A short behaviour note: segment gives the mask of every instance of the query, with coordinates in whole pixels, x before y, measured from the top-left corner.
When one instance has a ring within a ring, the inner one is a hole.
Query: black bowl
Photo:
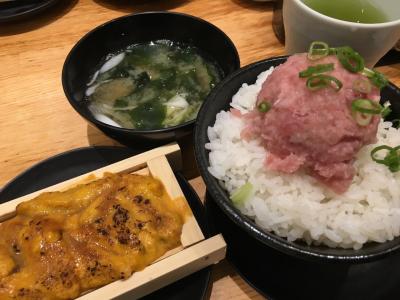
[[[87,82],[97,69],[99,64],[107,54],[115,52],[135,43],[164,39],[190,44],[195,46],[206,55],[217,62],[225,76],[236,70],[241,66],[237,50],[228,36],[217,27],[199,18],[185,14],[169,12],[147,12],[121,17],[101,25],[88,33],[72,48],[65,61],[62,73],[62,80],[64,91],[70,103],[77,112],[84,118],[109,136],[125,144],[131,144],[139,141],[143,144],[151,144],[164,143],[174,140],[191,133],[193,129],[194,120],[170,128],[151,130],[140,130],[119,128],[101,122],[95,119],[83,100]]]
[[[215,123],[216,114],[222,110],[228,110],[232,97],[244,83],[253,84],[256,79],[258,74],[268,69],[272,66],[276,66],[286,61],[287,57],[276,57],[252,64],[241,69],[231,74],[216,86],[204,103],[198,115],[195,131],[195,153],[200,172],[206,184],[208,193],[227,217],[243,230],[263,244],[285,254],[298,258],[316,262],[324,262],[361,263],[374,260],[386,256],[399,250],[400,246],[400,237],[384,243],[367,243],[361,250],[345,249],[336,249],[323,246],[311,246],[298,242],[290,242],[285,239],[274,234],[264,231],[249,218],[241,214],[239,210],[234,207],[225,190],[219,185],[218,180],[211,175],[208,171],[209,163],[208,151],[205,149],[205,145],[208,141],[207,132],[207,128]],[[391,101],[393,111],[389,118],[399,118],[400,114],[400,90],[391,83],[382,92],[382,99]]]
[[[383,300],[397,299],[400,292],[400,252],[371,262],[361,263],[333,263],[315,262],[291,256],[267,246],[253,237],[234,223],[207,193],[206,198],[206,210],[207,220],[214,234],[222,233],[228,246],[226,257],[240,275],[254,288],[268,300]]]

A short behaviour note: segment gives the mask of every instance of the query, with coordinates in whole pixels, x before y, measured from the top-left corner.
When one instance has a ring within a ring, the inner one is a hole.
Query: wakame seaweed
[[[203,57],[198,49],[190,45],[182,44],[164,40],[150,42],[132,45],[114,55],[110,55],[101,65],[95,79],[91,83],[86,92],[89,108],[95,115],[105,115],[124,128],[150,129],[163,128],[176,125],[194,119],[203,101],[212,88],[221,80],[222,72],[216,63]],[[118,54],[120,59],[116,65],[101,73],[102,66]]]

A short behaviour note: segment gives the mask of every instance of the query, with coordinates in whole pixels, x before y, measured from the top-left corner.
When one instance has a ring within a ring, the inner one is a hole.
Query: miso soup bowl
[[[126,129],[114,126],[101,122],[95,118],[88,108],[84,100],[88,81],[98,68],[100,63],[108,54],[113,53],[133,44],[163,39],[190,44],[200,49],[202,53],[216,62],[222,71],[224,77],[240,67],[239,55],[233,43],[225,33],[211,23],[193,16],[174,12],[146,12],[126,16],[115,19],[97,27],[80,39],[67,56],[62,70],[62,82],[65,94],[72,107],[85,119],[107,135],[124,144],[130,145],[135,144],[136,146],[160,144],[179,139],[192,133],[195,119],[172,127],[149,130]]]
[[[228,245],[227,256],[249,282],[269,299],[396,299],[400,290],[400,237],[384,243],[368,243],[360,250],[334,248],[310,245],[300,242],[292,242],[271,232],[265,231],[250,218],[242,214],[232,203],[227,193],[216,178],[209,173],[209,151],[204,147],[209,141],[207,133],[209,127],[214,125],[218,113],[222,110],[229,110],[232,97],[244,83],[253,84],[260,73],[285,62],[288,57],[277,57],[255,63],[244,67],[230,75],[217,85],[207,98],[199,112],[195,129],[195,154],[200,173],[207,188],[206,206],[209,222],[214,224],[215,230],[222,233]],[[381,98],[390,101],[393,109],[390,118],[400,118],[400,89],[390,84],[382,90]],[[390,297],[395,293],[396,297]]]

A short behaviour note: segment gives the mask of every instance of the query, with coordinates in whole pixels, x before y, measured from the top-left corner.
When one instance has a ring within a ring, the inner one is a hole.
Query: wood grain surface
[[[63,0],[51,10],[33,18],[7,24],[0,24],[0,187],[19,173],[33,164],[56,154],[70,149],[92,145],[118,145],[118,143],[108,138],[96,129],[90,126],[74,111],[65,98],[61,83],[61,71],[65,57],[75,43],[87,32],[106,21],[126,14],[152,10],[170,10],[193,14],[217,25],[233,40],[240,54],[241,64],[245,65],[265,58],[284,54],[284,49],[275,36],[272,30],[272,12],[273,4],[269,2],[255,2],[250,0],[100,0]],[[215,267],[211,299],[262,299],[232,268],[227,261]],[[378,69],[397,85],[400,85],[400,63]],[[191,183],[200,195],[204,196],[204,185],[201,178],[194,178]]]

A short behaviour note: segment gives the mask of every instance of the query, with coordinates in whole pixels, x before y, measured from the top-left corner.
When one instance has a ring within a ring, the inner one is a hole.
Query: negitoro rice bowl
[[[332,247],[359,248],[368,241],[384,242],[392,239],[400,234],[400,174],[390,172],[388,168],[371,160],[370,151],[378,145],[386,145],[395,146],[400,144],[400,130],[392,127],[392,123],[382,121],[379,125],[377,144],[365,146],[358,154],[355,164],[357,174],[349,190],[339,196],[317,182],[314,178],[303,172],[296,174],[284,174],[265,170],[263,162],[267,153],[258,140],[247,142],[240,138],[240,133],[244,127],[243,120],[234,116],[230,112],[222,111],[217,116],[215,125],[209,128],[208,134],[210,141],[205,147],[210,150],[210,173],[219,179],[230,195],[247,182],[251,182],[255,189],[252,196],[242,205],[236,206],[245,214],[254,218],[255,222],[268,231],[272,231],[291,240],[303,239],[308,242],[323,243]],[[260,74],[256,84],[243,86],[233,98],[231,105],[244,111],[253,108],[257,94],[264,80],[274,69],[271,69]]]
[[[256,107],[257,97],[265,80],[274,70],[272,68],[259,74],[254,84],[244,84],[231,99],[230,108],[217,113],[215,122],[210,124],[207,131],[208,141],[205,145],[209,160],[208,171],[228,193],[234,205],[240,212],[253,220],[261,229],[285,238],[290,242],[296,242],[342,248],[359,249],[369,242],[381,243],[392,240],[400,234],[400,173],[390,171],[387,165],[377,163],[371,159],[371,151],[378,146],[383,145],[394,147],[400,144],[400,131],[390,122],[382,120],[377,122],[377,139],[375,143],[365,145],[356,153],[353,165],[355,171],[351,183],[344,193],[336,193],[327,186],[321,183],[304,168],[290,174],[269,169],[264,166],[269,154],[260,138],[245,139],[241,135],[246,126],[246,119],[238,116],[238,110],[243,116]],[[238,193],[241,199],[237,202]]]

